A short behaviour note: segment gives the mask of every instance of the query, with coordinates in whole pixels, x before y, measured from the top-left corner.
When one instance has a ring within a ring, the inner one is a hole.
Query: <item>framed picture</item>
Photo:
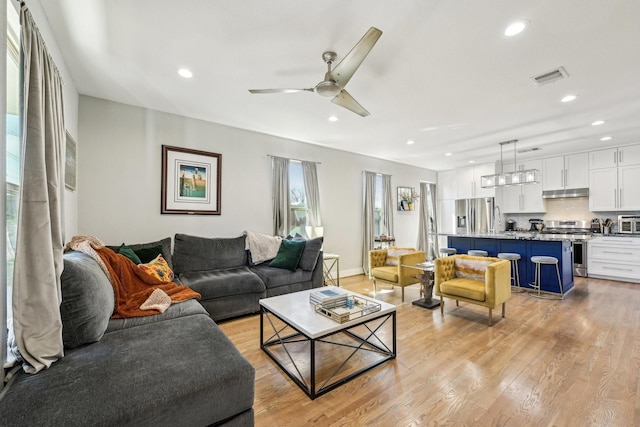
[[[66,139],[65,162],[65,186],[72,190],[76,190],[77,186],[77,145],[76,143],[68,132],[66,132]]]
[[[397,187],[397,211],[413,211],[414,209],[415,203],[418,197],[417,193],[415,192],[414,188],[410,187]]]
[[[185,214],[220,215],[221,185],[221,154],[163,145],[162,150],[161,214]]]

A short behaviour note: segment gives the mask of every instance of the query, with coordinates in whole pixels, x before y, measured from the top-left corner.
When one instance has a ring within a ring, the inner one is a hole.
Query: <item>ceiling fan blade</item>
[[[284,88],[282,89],[250,89],[249,92],[253,94],[261,94],[284,93],[294,93],[306,91],[313,92],[316,90],[313,88],[296,89],[290,88]]]
[[[333,98],[331,102],[356,113],[363,117],[367,117],[370,113],[359,104],[347,91],[343,89],[340,93]]]
[[[362,38],[329,74],[343,89],[371,50],[382,34],[382,31],[374,27],[371,27]]]

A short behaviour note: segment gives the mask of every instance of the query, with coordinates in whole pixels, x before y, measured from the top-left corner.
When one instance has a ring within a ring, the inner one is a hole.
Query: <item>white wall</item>
[[[361,273],[362,209],[362,171],[369,170],[392,175],[392,186],[412,186],[418,190],[420,181],[435,182],[437,174],[433,171],[225,126],[217,124],[85,96],[80,96],[78,168],[78,233],[95,235],[109,244],[147,242],[181,233],[210,237],[234,237],[246,230],[272,234],[271,175],[271,161],[268,154],[297,159],[317,161],[324,231],[324,251],[340,254],[341,277]],[[221,153],[221,215],[160,215],[161,144]],[[406,246],[417,246],[418,212],[395,212],[396,244]]]

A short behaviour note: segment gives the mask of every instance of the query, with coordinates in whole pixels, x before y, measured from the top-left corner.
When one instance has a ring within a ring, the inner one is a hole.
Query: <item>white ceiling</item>
[[[297,0],[47,0],[41,2],[79,93],[437,170],[466,166],[469,159],[481,163],[500,159],[500,141],[518,139],[518,151],[539,146],[541,151],[517,155],[522,159],[640,142],[640,0],[619,0],[405,0],[401,1],[343,0],[305,1]],[[384,33],[347,86],[349,93],[372,114],[364,118],[331,103],[330,99],[311,93],[251,95],[248,88],[311,88],[323,79],[326,68],[321,56],[326,49],[338,52],[338,62],[372,25]],[[568,78],[538,88],[530,78],[561,66],[570,74]],[[502,34],[507,24],[521,18],[531,22],[524,32],[510,39]],[[194,75],[189,81],[176,75],[179,67],[190,68]],[[562,96],[573,93],[579,96],[573,103],[559,103]],[[597,119],[607,120],[603,126],[590,126]],[[513,147],[507,147],[504,156],[513,158]],[[340,118],[334,124],[326,119],[332,114]],[[610,142],[599,141],[605,134],[614,137]]]

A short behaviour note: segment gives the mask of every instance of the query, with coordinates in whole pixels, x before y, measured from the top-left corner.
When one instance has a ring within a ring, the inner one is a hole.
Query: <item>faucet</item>
[[[501,220],[501,216],[502,216],[500,208],[498,205],[494,205],[493,216],[493,228],[489,231],[494,234],[497,230],[496,224],[497,222],[497,225],[501,225],[502,221]]]

